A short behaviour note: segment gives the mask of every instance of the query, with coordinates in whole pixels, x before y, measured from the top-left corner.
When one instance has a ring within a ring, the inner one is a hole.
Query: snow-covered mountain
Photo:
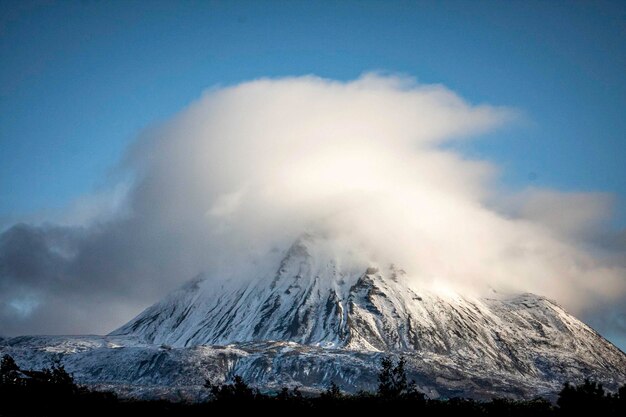
[[[414,352],[444,354],[455,360],[536,375],[558,357],[584,362],[590,367],[609,369],[626,369],[625,355],[586,325],[546,298],[530,294],[524,294],[506,299],[480,299],[451,294],[445,296],[425,290],[418,293],[410,288],[402,271],[392,265],[385,268],[366,266],[345,268],[327,252],[318,239],[308,236],[298,240],[288,251],[273,276],[261,277],[247,286],[215,288],[209,281],[195,280],[146,310],[132,321],[116,331],[112,335],[132,335],[146,343],[163,344],[179,347],[258,341],[289,341],[305,345],[382,352]]]
[[[377,365],[382,354],[403,355],[408,359],[409,374],[423,390],[433,396],[463,395],[486,398],[496,395],[523,397],[554,394],[565,381],[576,382],[588,377],[603,382],[609,389],[626,382],[626,355],[554,302],[531,293],[505,298],[480,298],[411,289],[403,271],[393,265],[375,266],[351,262],[343,264],[318,237],[305,236],[294,244],[270,273],[263,273],[246,284],[229,283],[218,286],[209,280],[195,279],[153,306],[107,337],[63,338],[17,338],[0,341],[0,351],[11,352],[17,360],[33,366],[43,366],[53,358],[62,359],[82,382],[138,392],[171,392],[172,388],[198,391],[206,376],[218,381],[238,373],[263,389],[297,384],[309,389],[322,389],[333,381],[347,390],[374,389],[376,380]]]

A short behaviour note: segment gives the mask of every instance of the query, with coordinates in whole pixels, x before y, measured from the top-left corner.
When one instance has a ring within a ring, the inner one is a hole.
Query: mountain
[[[530,293],[504,297],[481,298],[416,289],[410,286],[406,274],[394,265],[377,266],[341,261],[320,238],[304,236],[288,249],[276,267],[243,284],[235,282],[219,284],[200,278],[191,281],[106,337],[37,337],[0,340],[0,350],[14,355],[19,364],[41,367],[58,358],[83,382],[136,395],[161,395],[198,396],[205,378],[222,380],[238,373],[262,389],[273,389],[285,385],[299,385],[306,389],[319,390],[334,382],[346,390],[375,389],[377,366],[383,354],[407,357],[409,374],[423,391],[434,397],[460,395],[484,399],[499,395],[514,397],[553,396],[565,381],[580,382],[584,377],[600,381],[611,390],[626,381],[626,355],[553,301]]]

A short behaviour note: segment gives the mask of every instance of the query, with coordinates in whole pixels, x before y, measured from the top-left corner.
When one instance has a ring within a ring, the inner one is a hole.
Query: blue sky
[[[442,83],[473,102],[513,106],[523,111],[527,120],[467,146],[466,153],[494,160],[501,165],[504,186],[544,186],[570,190],[599,190],[618,194],[616,225],[626,226],[626,171],[623,160],[626,153],[626,25],[626,5],[622,2],[340,2],[67,2],[4,1],[0,27],[0,216],[9,217],[65,205],[74,198],[102,186],[107,174],[134,136],[142,129],[171,115],[199,96],[207,88],[265,76],[312,74],[337,79],[352,79],[368,69],[406,73],[425,83]]]

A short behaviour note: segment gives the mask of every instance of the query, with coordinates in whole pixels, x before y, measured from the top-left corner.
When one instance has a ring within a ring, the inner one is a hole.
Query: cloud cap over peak
[[[505,196],[494,186],[496,167],[487,161],[470,160],[444,144],[483,134],[515,118],[518,112],[507,108],[470,104],[443,86],[420,85],[408,77],[368,73],[355,81],[341,82],[312,76],[257,80],[211,90],[168,122],[147,130],[129,150],[119,169],[133,180],[121,188],[126,192],[112,215],[96,216],[79,226],[15,226],[0,235],[1,333],[106,332],[180,283],[202,272],[214,279],[254,279],[264,263],[271,264],[273,248],[286,249],[303,231],[323,232],[359,249],[358,257],[367,262],[401,264],[417,285],[441,285],[479,293],[489,289],[536,292],[553,298],[578,312],[602,302],[620,302],[625,290],[625,269],[597,243],[599,230],[594,222],[608,213],[608,199],[602,194],[571,194],[540,190]],[[550,208],[573,200],[580,208],[564,217],[551,215]],[[507,200],[496,209],[490,201]],[[81,310],[80,319],[60,319],[74,315]],[[337,253],[337,257],[354,257],[347,253]]]

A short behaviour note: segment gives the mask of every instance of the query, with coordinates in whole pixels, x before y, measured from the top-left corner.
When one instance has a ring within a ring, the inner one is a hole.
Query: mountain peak
[[[535,294],[495,295],[490,298],[471,297],[443,289],[438,291],[410,287],[406,272],[394,265],[377,265],[345,252],[341,244],[310,235],[302,235],[269,270],[265,268],[245,283],[234,281],[219,285],[202,275],[196,277],[110,335],[103,337],[16,338],[3,341],[0,347],[28,363],[40,365],[65,354],[64,364],[84,382],[103,384],[135,384],[142,393],[148,385],[159,390],[194,386],[200,390],[206,378],[222,380],[237,373],[261,388],[298,384],[309,389],[323,389],[333,381],[348,390],[375,389],[380,354],[407,358],[407,372],[427,395],[461,395],[485,399],[497,395],[532,398],[538,395],[554,395],[566,381],[575,382],[589,377],[612,389],[626,381],[626,355],[553,301]]]
[[[479,298],[460,295],[446,296],[425,289],[415,290],[408,285],[406,273],[395,265],[382,266],[342,259],[330,250],[323,239],[312,235],[302,235],[284,254],[271,276],[255,278],[243,285],[218,287],[198,277],[111,334],[134,336],[147,343],[164,344],[173,346],[222,345],[247,342],[282,341],[327,348],[377,352],[401,352],[425,355],[445,355],[451,360],[470,366],[500,369],[537,375],[554,371],[568,361],[590,368],[626,365],[625,355],[557,304],[543,297],[527,293],[504,298]]]

